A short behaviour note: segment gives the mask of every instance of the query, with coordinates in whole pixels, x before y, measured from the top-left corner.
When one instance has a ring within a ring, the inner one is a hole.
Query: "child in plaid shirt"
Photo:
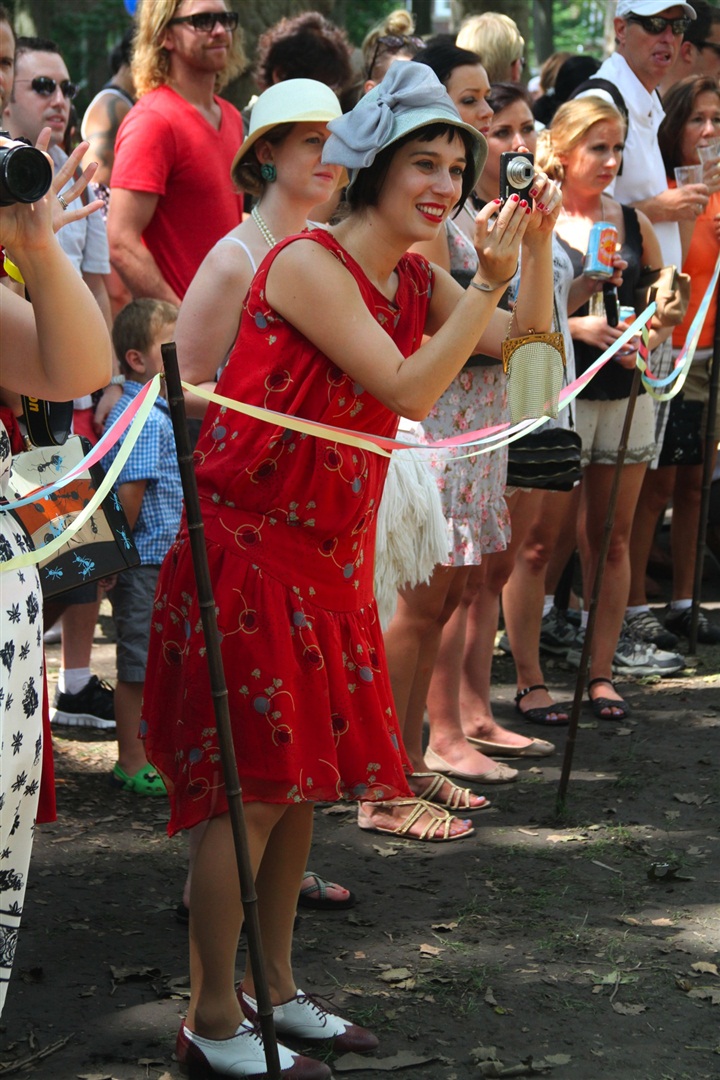
[[[164,396],[159,396],[117,480],[116,489],[131,528],[142,563],[121,573],[110,592],[117,643],[117,684],[114,697],[119,758],[111,774],[114,786],[141,795],[164,795],[164,783],[146,759],[138,734],[154,596],[161,562],[174,539],[180,523],[182,504],[182,488],[169,409]],[[122,395],[107,417],[106,428],[110,426],[137,395],[142,386],[162,370],[161,345],[173,339],[178,308],[170,303],[151,299],[132,300],[116,317],[111,337],[125,380]],[[124,435],[102,460],[106,470],[119,451]]]

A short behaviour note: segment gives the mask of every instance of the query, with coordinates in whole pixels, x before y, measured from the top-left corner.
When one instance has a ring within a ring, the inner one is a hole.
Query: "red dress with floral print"
[[[373,567],[376,515],[389,461],[386,457],[278,427],[211,404],[196,448],[196,466],[238,765],[245,800],[278,803],[364,798],[382,799],[409,794],[373,590]],[[155,601],[142,722],[148,757],[164,778],[171,798],[170,834],[224,812],[227,808],[189,543],[184,524],[163,565]],[[351,379],[266,303],[264,286],[272,260],[292,238],[278,245],[261,265],[245,301],[238,340],[217,388],[219,394],[291,415],[387,436],[395,434],[399,418]],[[432,285],[432,270],[422,258],[408,254],[398,264],[399,287],[394,302],[388,301],[329,233],[318,230],[302,235],[324,246],[352,273],[364,302],[406,356],[420,347]],[[319,296],[317,319],[324,318]]]

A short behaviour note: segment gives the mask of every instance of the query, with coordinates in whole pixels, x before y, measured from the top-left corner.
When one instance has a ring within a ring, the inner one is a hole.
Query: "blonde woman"
[[[626,264],[618,292],[620,304],[633,307],[635,290],[642,268],[660,268],[663,259],[654,229],[645,214],[620,204],[605,193],[620,168],[626,129],[624,120],[615,107],[600,97],[591,96],[567,102],[557,111],[550,126],[542,135],[539,159],[550,175],[562,183],[564,204],[555,229],[573,264],[576,278],[581,277],[590,231],[595,222],[606,221],[616,226],[621,255]],[[613,685],[612,674],[647,674],[649,664],[669,675],[682,669],[682,658],[641,644],[625,633],[619,643],[630,583],[629,535],[646,467],[655,454],[653,399],[640,388],[630,432],[599,601],[589,674],[588,693],[594,713],[599,719],[623,720],[630,709]],[[637,349],[631,343],[597,373],[577,397],[577,429],[582,439],[583,478],[581,483],[578,540],[587,610],[596,572],[607,507],[636,360]],[[585,305],[570,320],[577,373],[582,374],[599,355],[619,337],[627,324],[611,327],[604,315],[592,314]],[[651,330],[651,348],[667,337],[671,329]]]
[[[468,49],[476,53],[486,70],[489,79],[492,84],[500,82],[521,82],[524,65],[525,42],[514,20],[502,13],[485,12],[481,14],[469,16],[462,24],[456,39],[458,47]]]

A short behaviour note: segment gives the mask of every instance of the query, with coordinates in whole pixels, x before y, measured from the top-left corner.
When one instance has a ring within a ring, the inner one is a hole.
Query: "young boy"
[[[123,790],[149,796],[165,794],[163,781],[147,761],[138,734],[155,588],[161,564],[177,533],[181,517],[182,491],[171,420],[166,400],[159,396],[116,483],[116,490],[133,533],[142,564],[121,573],[110,593],[117,641],[117,684],[115,692],[115,715],[117,728],[118,760],[112,772],[112,783]],[[161,344],[173,340],[178,308],[170,303],[151,299],[139,299],[131,302],[117,314],[112,332],[113,344],[125,381],[122,395],[107,417],[106,429],[117,419],[146,382],[162,370]],[[121,447],[124,435],[102,460],[107,470]]]

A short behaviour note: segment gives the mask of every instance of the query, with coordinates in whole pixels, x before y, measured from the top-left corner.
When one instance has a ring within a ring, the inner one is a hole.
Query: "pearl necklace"
[[[260,214],[257,204],[251,209],[251,216],[269,249],[273,249],[277,242],[275,238],[270,231],[266,223]]]

